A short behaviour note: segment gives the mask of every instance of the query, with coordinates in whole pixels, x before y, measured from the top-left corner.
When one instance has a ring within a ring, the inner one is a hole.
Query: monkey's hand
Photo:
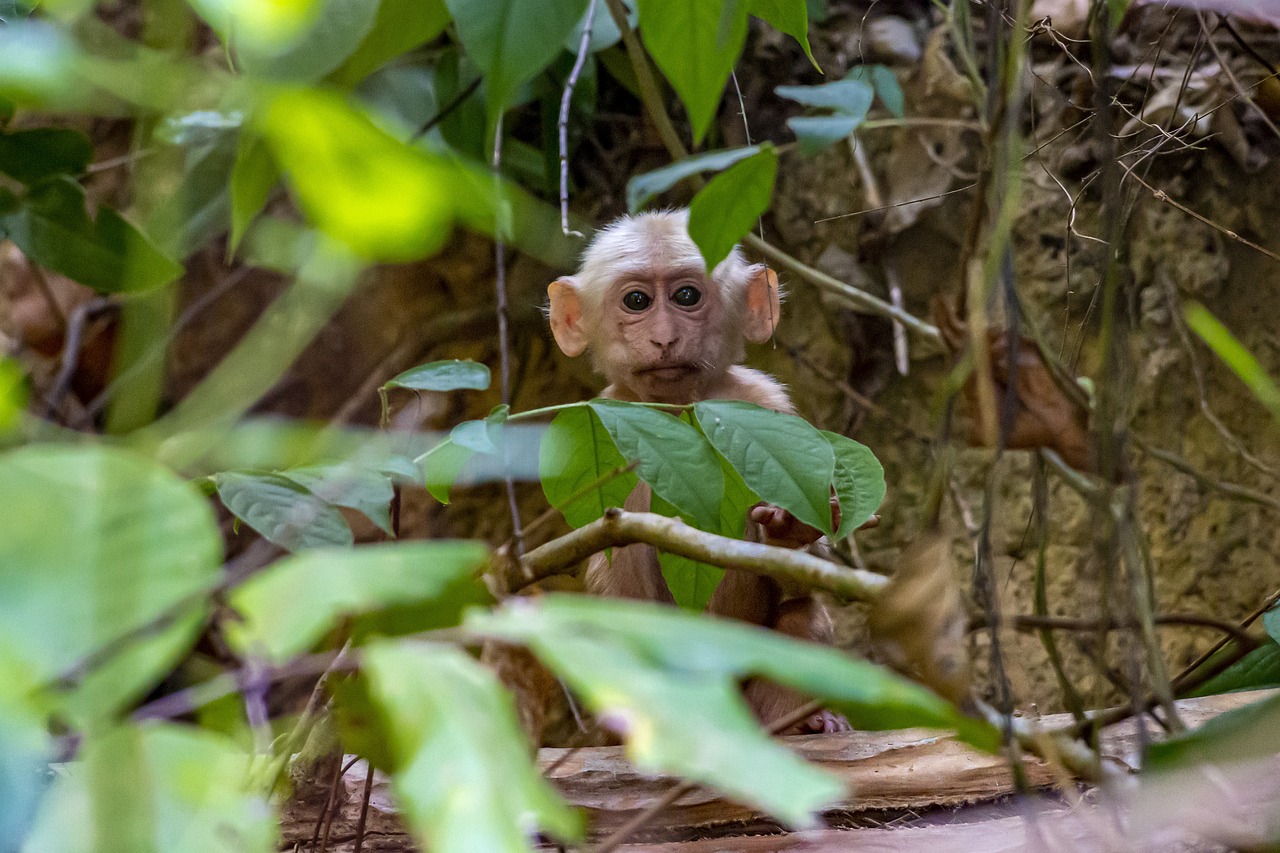
[[[823,536],[822,532],[798,519],[788,511],[771,504],[761,503],[750,509],[749,519],[761,525],[764,535],[764,544],[795,549],[807,547]],[[838,499],[833,496],[830,501],[834,529],[839,526],[841,517]]]

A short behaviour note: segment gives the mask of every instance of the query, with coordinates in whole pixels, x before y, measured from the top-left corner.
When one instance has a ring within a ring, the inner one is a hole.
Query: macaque
[[[579,272],[549,284],[550,324],[557,343],[565,355],[576,356],[589,351],[595,369],[610,381],[601,396],[619,400],[683,405],[709,399],[742,400],[788,414],[795,413],[786,388],[768,375],[738,364],[744,357],[744,340],[762,344],[772,336],[781,312],[777,278],[765,266],[749,264],[737,247],[708,274],[700,251],[687,234],[687,210],[622,217],[597,234],[586,252]],[[833,624],[823,604],[807,592],[790,597],[777,581],[744,571],[727,570],[708,607],[711,613],[768,627],[801,639],[830,644],[833,639]],[[590,560],[585,581],[588,593],[674,603],[660,570],[657,552],[651,546],[638,544],[613,549],[611,559],[599,553]],[[814,543],[822,534],[779,508],[762,504],[752,509],[747,536],[790,548]],[[767,726],[807,703],[803,696],[756,678],[746,685],[745,695],[758,719]],[[842,717],[823,710],[789,730],[793,733],[836,731],[849,727]],[[650,488],[641,482],[625,502],[626,511],[648,511]]]

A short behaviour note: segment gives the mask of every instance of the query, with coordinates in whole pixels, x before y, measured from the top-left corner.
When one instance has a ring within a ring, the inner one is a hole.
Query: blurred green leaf
[[[450,438],[453,443],[481,454],[494,455],[498,454],[504,441],[503,428],[508,412],[504,409],[491,413],[486,419],[465,421],[459,424],[451,431]]]
[[[612,438],[617,448],[628,462],[638,461],[637,473],[655,492],[693,520],[701,529],[715,530],[719,524],[721,504],[724,496],[724,480],[717,457],[705,438],[692,426],[668,414],[645,406],[598,398],[589,404]]]
[[[1275,640],[1269,640],[1263,645],[1251,651],[1242,658],[1187,695],[1194,696],[1206,696],[1245,690],[1280,687],[1280,647]]]
[[[183,273],[183,268],[160,252],[148,238],[110,208],[99,208],[96,222],[89,219],[85,206],[85,192],[81,186],[68,178],[53,178],[33,187],[19,206],[0,214],[0,235],[12,240],[32,261],[105,293],[124,292],[132,293],[155,289],[176,279]]]
[[[35,830],[23,849],[24,853],[104,853],[108,851],[182,851],[186,853],[270,853],[275,850],[279,834],[272,808],[264,798],[247,790],[252,759],[227,738],[187,726],[152,724],[141,726],[123,726],[101,736],[87,738],[81,748],[80,759],[58,778],[40,810]]]
[[[595,12],[593,17],[591,32],[587,49],[588,54],[594,54],[620,43],[621,33],[613,19],[612,15],[603,0],[596,0]],[[570,34],[566,37],[563,47],[571,54],[577,56],[586,19],[586,12],[578,21]],[[638,13],[632,3],[631,8],[626,8],[628,22],[633,29],[638,23]]]
[[[869,66],[859,66],[850,71],[845,79],[861,79],[864,74],[868,74],[877,96],[893,116],[897,118],[903,118],[905,114],[905,96],[894,72],[888,66],[877,64]]]
[[[584,14],[588,0],[444,0],[454,19],[459,37],[468,55],[482,71],[485,79],[490,124],[512,104],[518,86],[543,70],[561,49],[561,44]]]
[[[40,681],[52,680],[84,662],[90,655],[190,600],[192,605],[170,622],[136,637],[88,674],[68,700],[72,718],[81,721],[108,717],[154,684],[190,646],[204,621],[207,606],[193,597],[215,586],[220,576],[222,541],[210,507],[198,490],[149,460],[118,448],[44,444],[0,454],[0,583],[0,647],[11,662],[21,660]]]
[[[744,45],[748,26],[748,17],[741,0],[730,0],[720,3],[679,0],[639,0],[640,34],[645,45],[687,109],[695,143],[700,143],[707,132],[721,99],[725,85]]]
[[[557,414],[544,435],[539,455],[540,477],[544,493],[549,503],[561,511],[569,524],[577,529],[603,516],[606,508],[622,506],[638,480],[635,472],[625,472],[569,502],[576,495],[611,472],[626,467],[627,463],[595,413],[585,406],[566,409]]]
[[[353,544],[353,533],[339,511],[301,485],[283,475],[265,472],[224,472],[215,476],[219,497],[230,511],[271,542],[289,551],[332,546],[349,546]]]
[[[190,4],[218,35],[224,44],[232,45],[243,55],[271,56],[283,53],[297,40],[303,37],[322,11],[324,0],[205,0],[187,0]]]
[[[1209,720],[1198,728],[1149,746],[1143,771],[1158,772],[1204,764],[1221,764],[1254,760],[1280,751],[1280,695],[1272,695],[1255,703],[1226,712]]]
[[[833,432],[819,431],[833,450],[835,462],[833,483],[841,510],[841,523],[835,534],[835,539],[843,539],[869,519],[882,504],[886,493],[886,485],[883,468],[870,449],[851,439]]]
[[[477,390],[485,390],[490,386],[491,378],[489,368],[482,363],[469,360],[447,360],[431,362],[406,370],[387,382],[386,387],[426,391],[443,392],[466,389]]]
[[[847,138],[862,124],[863,118],[837,114],[826,116],[809,116],[788,118],[787,124],[796,135],[801,153],[806,156],[811,156],[831,145]]]
[[[240,654],[260,656],[269,664],[280,664],[309,649],[344,620],[362,613],[405,604],[431,602],[443,610],[450,605],[440,597],[465,593],[458,582],[469,581],[475,586],[488,554],[482,542],[440,541],[369,545],[353,549],[314,550],[278,561],[232,590],[227,602],[241,618],[223,624],[227,639]]]
[[[761,150],[761,145],[740,148],[712,151],[690,156],[661,168],[632,177],[628,182],[626,193],[629,212],[636,212],[654,197],[666,191],[685,178],[707,171],[721,171],[742,160],[758,154]]]
[[[0,95],[20,106],[40,106],[67,101],[77,77],[77,50],[70,38],[58,28],[45,21],[19,21],[0,26]]]
[[[25,374],[20,363],[14,359],[0,356],[0,438],[20,423],[21,415],[27,404],[28,392]]]
[[[261,138],[242,132],[237,146],[236,155],[230,178],[230,206],[231,228],[229,247],[231,253],[236,252],[250,224],[266,205],[271,192],[279,182],[280,172]]]
[[[84,172],[93,156],[93,148],[87,136],[75,130],[54,128],[35,128],[5,133],[0,132],[0,171],[21,182],[29,185],[57,175],[77,176]]]
[[[49,763],[53,758],[54,747],[43,712],[28,698],[35,690],[36,685],[28,683],[29,673],[24,672],[19,656],[10,654],[0,643],[0,850],[18,850],[28,833],[38,805],[50,780]]]
[[[527,742],[518,725],[512,699],[489,671],[458,648],[417,642],[381,642],[366,649],[362,672],[372,699],[383,715],[393,758],[392,787],[404,819],[417,842],[429,850],[532,853],[539,829],[564,842],[582,838],[582,819],[567,807],[530,761]]]
[[[378,128],[333,94],[299,90],[282,93],[268,106],[258,124],[303,212],[322,230],[369,260],[406,261],[424,257],[442,246],[454,219],[460,217],[475,227],[493,223],[493,179],[470,174],[458,164],[401,143]]]
[[[333,465],[321,465],[293,468],[278,472],[303,487],[322,500],[335,506],[350,508],[362,513],[389,535],[393,535],[389,505],[394,495],[393,485],[387,474],[349,463]]]
[[[860,729],[922,727],[956,729],[966,741],[992,751],[999,745],[999,734],[982,722],[970,719],[930,691],[882,668],[829,648],[805,643],[744,624],[647,603],[578,596],[550,595],[491,613],[472,612],[465,626],[479,634],[526,645],[565,680],[603,722],[627,735],[627,755],[641,770],[673,772],[751,803],[791,825],[811,824],[813,813],[839,796],[843,789],[839,781],[807,765],[781,745],[768,739],[746,708],[738,686],[745,677],[758,675],[821,699]]]
[[[777,172],[777,155],[772,146],[765,144],[757,154],[738,162],[714,177],[699,191],[690,204],[688,226],[690,236],[698,247],[709,270],[725,259],[740,239],[754,228],[769,205]]]
[[[425,486],[429,493],[441,503],[447,505],[450,501],[450,491],[466,463],[472,458],[475,452],[446,439],[427,452],[422,458]]]
[[[1187,323],[1276,417],[1280,419],[1280,386],[1268,375],[1254,356],[1232,335],[1230,331],[1201,304],[1192,302],[1184,308]]]
[[[694,410],[700,426],[713,446],[741,475],[746,484],[762,500],[786,509],[798,519],[828,534],[832,534],[829,491],[833,476],[834,458],[832,447],[816,429],[802,419],[738,401],[710,400],[696,404]]]
[[[374,0],[316,0],[317,9],[309,26],[281,52],[241,51],[239,58],[244,69],[249,73],[287,82],[310,83],[317,81],[336,69],[357,49],[374,28],[379,4]],[[233,37],[242,38],[238,32]]]
[[[442,32],[451,19],[443,0],[380,0],[373,26],[359,46],[333,74],[335,80],[346,85],[353,85],[398,56],[433,39]]]
[[[808,10],[805,0],[747,0],[747,12],[765,20],[776,29],[791,36],[799,43],[815,69],[821,70],[813,56],[808,37]]]

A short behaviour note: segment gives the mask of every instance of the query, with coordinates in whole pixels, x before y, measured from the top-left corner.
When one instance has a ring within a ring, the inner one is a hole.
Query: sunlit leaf
[[[235,252],[252,221],[264,208],[271,192],[279,182],[279,171],[263,142],[252,134],[245,133],[240,136],[230,180],[231,228],[229,250]]]
[[[252,760],[227,738],[190,727],[165,724],[121,727],[103,736],[88,738],[80,749],[80,758],[60,776],[40,809],[35,830],[23,849],[24,853],[102,853],[106,851],[183,851],[187,853],[272,853],[276,848],[279,833],[272,809],[264,797],[247,789]]]
[[[352,531],[339,511],[294,481],[282,475],[266,472],[226,472],[216,475],[215,480],[220,498],[230,511],[271,542],[289,551],[330,546],[350,546],[353,542]]]
[[[315,550],[278,561],[233,590],[227,602],[240,618],[224,623],[226,638],[239,653],[256,655],[275,665],[307,650],[344,619],[393,606],[434,601],[443,611],[451,605],[441,597],[466,595],[467,602],[475,601],[474,589],[468,596],[466,586],[474,587],[488,552],[483,544],[477,542],[434,541],[363,546],[355,549]]]
[[[217,584],[223,544],[211,508],[198,490],[152,462],[124,450],[90,446],[48,445],[24,448],[0,455],[0,580],[0,647],[8,659],[20,661],[41,681],[54,679],[85,661],[94,652],[171,611],[177,617],[122,646],[110,660],[91,670],[69,700],[72,715],[79,719],[107,717],[154,684],[188,648],[203,622],[206,606],[197,596]]]
[[[353,464],[314,466],[292,468],[279,473],[303,487],[322,500],[333,505],[353,509],[363,514],[389,535],[393,534],[389,505],[395,493],[389,475]]]
[[[758,154],[761,150],[761,145],[732,149],[711,151],[687,157],[658,169],[635,176],[628,181],[626,194],[629,211],[636,212],[654,197],[666,191],[682,180],[702,172],[723,170],[742,160]]]
[[[1203,764],[1223,764],[1238,761],[1248,761],[1280,751],[1280,695],[1273,695],[1249,705],[1228,711],[1206,722],[1198,728],[1148,747],[1144,771],[1161,771]]]
[[[354,84],[391,60],[410,50],[431,40],[441,33],[451,19],[443,0],[381,0],[377,7],[377,15],[372,28],[358,47],[334,74],[334,78],[349,85]]]
[[[808,37],[808,10],[805,0],[747,0],[747,12],[763,19],[779,30],[793,37],[801,46],[815,69],[819,67],[813,56]]]
[[[582,16],[588,0],[445,0],[467,54],[484,73],[491,121],[512,104],[517,87],[545,68],[561,49],[561,44]]]
[[[772,146],[765,145],[758,153],[735,164],[713,178],[698,193],[690,204],[688,226],[689,235],[699,248],[708,269],[712,269],[725,258],[741,238],[756,226],[761,215],[768,209],[777,172],[777,155]]]
[[[726,83],[744,45],[748,26],[748,17],[741,0],[728,0],[724,3],[694,2],[687,0],[639,0],[640,33],[645,45],[687,109],[695,142],[701,142],[716,112]]]
[[[59,175],[78,176],[85,170],[93,156],[93,149],[88,137],[78,131],[54,128],[34,128],[0,134],[0,171],[23,183],[32,184],[49,177]]]
[[[31,260],[102,292],[138,292],[154,289],[174,280],[184,272],[182,266],[162,254],[151,241],[116,212],[107,207],[99,208],[96,222],[90,219],[85,208],[84,189],[70,179],[60,178],[45,181],[33,188],[17,207],[6,211],[0,206],[0,235],[12,240]]]
[[[1226,327],[1203,306],[1198,303],[1191,303],[1185,307],[1185,317],[1188,324],[1276,417],[1280,419],[1280,386],[1267,374],[1258,361],[1231,333]]]
[[[336,69],[353,53],[373,28],[379,4],[370,0],[316,0],[316,14],[309,27],[283,51],[263,54],[248,52],[241,54],[241,62],[245,70],[253,74],[278,80],[302,83],[315,82]]]
[[[539,829],[563,841],[575,841],[582,836],[581,818],[567,807],[531,762],[526,740],[517,723],[512,699],[491,673],[459,648],[424,643],[384,642],[367,648],[362,669],[371,697],[382,713],[393,758],[392,789],[413,837],[427,849],[441,851],[486,851],[490,853],[533,853]]]
[[[672,416],[648,407],[597,398],[590,405],[622,454],[629,462],[638,461],[637,473],[656,493],[675,506],[703,529],[715,530],[719,522],[721,504],[724,494],[724,480],[717,457],[705,438],[695,428]]]
[[[574,407],[558,413],[544,436],[539,455],[540,477],[544,493],[549,503],[561,511],[569,524],[575,528],[583,526],[603,516],[606,508],[622,506],[638,480],[635,472],[625,472],[582,494],[583,490],[615,471],[626,467],[627,463],[595,413],[586,407]]]
[[[296,40],[302,37],[321,11],[323,4],[322,0],[189,0],[190,4],[219,36],[224,43],[235,45],[243,54],[267,56],[283,52]]]
[[[489,368],[482,363],[468,360],[447,360],[432,362],[414,367],[399,374],[386,383],[387,387],[426,391],[443,392],[465,389],[484,390],[489,387],[491,380]]]
[[[817,430],[802,419],[738,401],[709,400],[696,404],[694,410],[701,428],[717,451],[740,473],[744,481],[761,499],[789,511],[798,519],[828,534],[832,534],[829,492],[835,466],[832,447]]]
[[[0,438],[17,425],[27,402],[28,392],[24,371],[18,361],[5,357],[0,359]]]
[[[883,468],[870,449],[855,441],[839,434],[827,431],[820,431],[832,448],[835,460],[833,483],[841,510],[841,523],[835,535],[836,539],[843,539],[869,519],[883,503],[886,487]]]

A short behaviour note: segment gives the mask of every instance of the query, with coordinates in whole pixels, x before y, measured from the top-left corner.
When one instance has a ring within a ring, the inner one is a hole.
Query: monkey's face
[[[728,327],[723,289],[700,267],[665,269],[660,267],[639,275],[624,275],[609,283],[604,293],[600,331],[602,339],[594,346],[598,364],[612,382],[631,389],[640,399],[651,402],[684,403],[700,400],[702,389],[728,367],[735,354],[732,341],[741,341],[741,332]]]

